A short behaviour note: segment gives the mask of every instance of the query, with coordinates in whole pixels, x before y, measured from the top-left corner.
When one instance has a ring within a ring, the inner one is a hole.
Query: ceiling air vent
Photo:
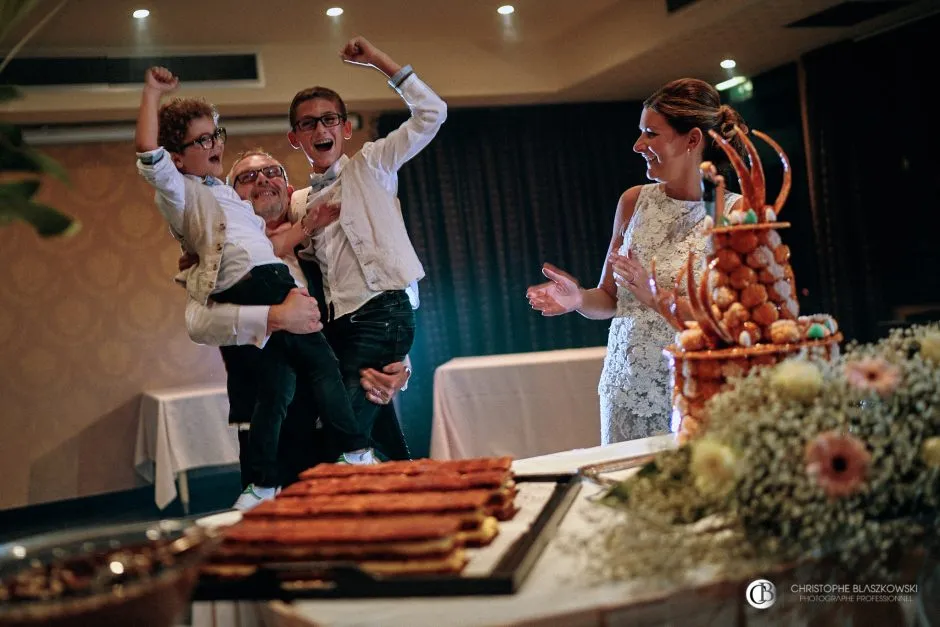
[[[849,27],[893,11],[910,4],[911,0],[850,0],[830,7],[824,10],[791,23],[786,27],[795,28],[828,27]]]
[[[672,13],[677,11],[698,1],[699,0],[666,0],[666,4],[667,12]]]
[[[0,83],[28,87],[80,87],[123,86],[142,83],[145,70],[154,65],[166,66],[185,83],[245,84],[260,84],[260,63],[256,54],[218,54],[214,55],[188,55],[132,57],[48,57],[14,58],[0,76]]]

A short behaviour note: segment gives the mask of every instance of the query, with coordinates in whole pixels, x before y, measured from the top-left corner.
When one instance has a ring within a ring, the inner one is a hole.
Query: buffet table
[[[430,457],[438,459],[456,459],[491,456],[532,457],[578,447],[587,447],[600,445],[600,424],[597,386],[606,353],[606,347],[587,348],[512,354],[455,358],[436,369],[434,379],[434,398]]]
[[[826,582],[817,571],[774,572],[764,574],[775,582],[779,603],[768,609],[758,609],[746,603],[746,591],[751,580],[730,582],[716,580],[714,572],[706,566],[682,573],[684,581],[639,579],[623,582],[592,583],[586,578],[585,557],[575,540],[596,535],[616,512],[594,502],[603,489],[586,480],[548,545],[517,594],[450,597],[376,598],[258,602],[194,602],[192,627],[206,627],[218,625],[296,627],[408,626],[413,627],[478,627],[502,625],[524,625],[529,627],[639,625],[694,625],[701,626],[750,625],[849,624],[857,626],[914,625],[915,604],[911,600],[901,603],[816,603],[791,592],[794,585]],[[517,475],[537,475],[572,472],[583,466],[651,454],[675,446],[673,435],[646,439],[519,460],[512,466]]]
[[[629,619],[643,624],[644,616],[655,617],[658,625],[662,618],[662,608],[652,607],[621,609],[625,602],[636,603],[661,597],[662,591],[637,589],[636,584],[614,584],[591,586],[578,579],[579,565],[578,555],[560,547],[571,531],[581,533],[591,525],[598,508],[591,500],[601,491],[596,486],[585,484],[559,528],[556,536],[548,546],[520,591],[513,595],[425,598],[300,601],[293,603],[194,603],[193,627],[228,624],[248,625],[321,626],[383,625],[435,626],[446,625],[450,627],[506,624],[547,625],[567,624],[596,625],[619,623],[617,612],[628,612]],[[607,446],[575,450],[515,461],[513,468],[518,475],[573,472],[585,465],[651,453],[673,446],[673,436],[659,436]],[[732,616],[719,617],[717,625],[731,622]],[[676,607],[668,611],[684,612],[691,607]],[[688,601],[693,604],[697,602],[691,595]]]

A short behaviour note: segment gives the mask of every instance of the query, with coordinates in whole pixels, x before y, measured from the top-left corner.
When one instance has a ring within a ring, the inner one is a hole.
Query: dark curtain
[[[940,164],[935,140],[936,98],[927,94],[935,88],[932,75],[940,63],[936,37],[940,29],[940,16],[934,16],[867,39],[836,44],[806,55],[799,61],[812,197],[813,224],[818,250],[818,274],[823,296],[823,309],[835,314],[847,336],[865,341],[884,334],[885,328],[916,317],[937,319],[940,308],[940,276],[937,272],[940,254],[935,238],[940,222],[933,193]]]
[[[418,332],[411,355],[414,370],[409,390],[400,396],[402,421],[415,456],[428,454],[434,369],[453,357],[535,351],[606,344],[608,321],[589,321],[576,314],[546,319],[530,309],[524,295],[527,285],[543,281],[540,265],[547,260],[574,274],[586,286],[596,285],[609,243],[617,200],[628,186],[644,182],[645,164],[630,150],[638,134],[639,104],[588,104],[451,111],[435,141],[400,171],[399,196],[409,233],[428,275],[420,282],[421,306],[417,313]],[[405,115],[383,115],[378,122],[378,136],[384,136],[404,121]]]

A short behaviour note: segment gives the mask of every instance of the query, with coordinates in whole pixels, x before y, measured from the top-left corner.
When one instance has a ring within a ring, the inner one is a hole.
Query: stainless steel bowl
[[[107,526],[39,535],[0,545],[0,627],[44,625],[54,627],[85,625],[130,625],[152,627],[169,627],[185,609],[197,580],[199,566],[218,539],[218,532],[182,521],[164,521]]]

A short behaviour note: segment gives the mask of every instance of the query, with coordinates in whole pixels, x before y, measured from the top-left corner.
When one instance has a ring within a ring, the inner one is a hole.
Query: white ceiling
[[[937,10],[939,0],[920,0],[851,28],[784,28],[789,23],[837,4],[842,0],[703,0],[670,15],[663,0],[200,0],[70,0],[20,52],[20,56],[67,56],[221,51],[258,52],[265,80],[259,85],[247,87],[193,86],[183,94],[201,94],[217,104],[227,116],[282,114],[295,91],[313,84],[326,84],[339,90],[353,107],[365,110],[400,105],[374,73],[340,63],[337,52],[351,34],[364,34],[401,63],[410,63],[452,106],[643,98],[664,81],[683,76],[694,76],[716,82],[728,76],[717,64],[725,57],[736,58],[739,72],[752,75],[797,59],[801,54],[831,42],[868,34]],[[3,117],[23,122],[91,121],[132,119],[139,95],[138,88],[38,88],[0,109]],[[9,48],[42,17],[41,11],[2,42],[0,48]],[[497,5],[512,1],[517,11],[507,18],[496,13]],[[149,8],[152,14],[142,22],[129,16],[135,8]],[[328,6],[342,6],[346,12],[337,19],[325,16]],[[45,0],[42,10],[50,10],[59,0]]]

